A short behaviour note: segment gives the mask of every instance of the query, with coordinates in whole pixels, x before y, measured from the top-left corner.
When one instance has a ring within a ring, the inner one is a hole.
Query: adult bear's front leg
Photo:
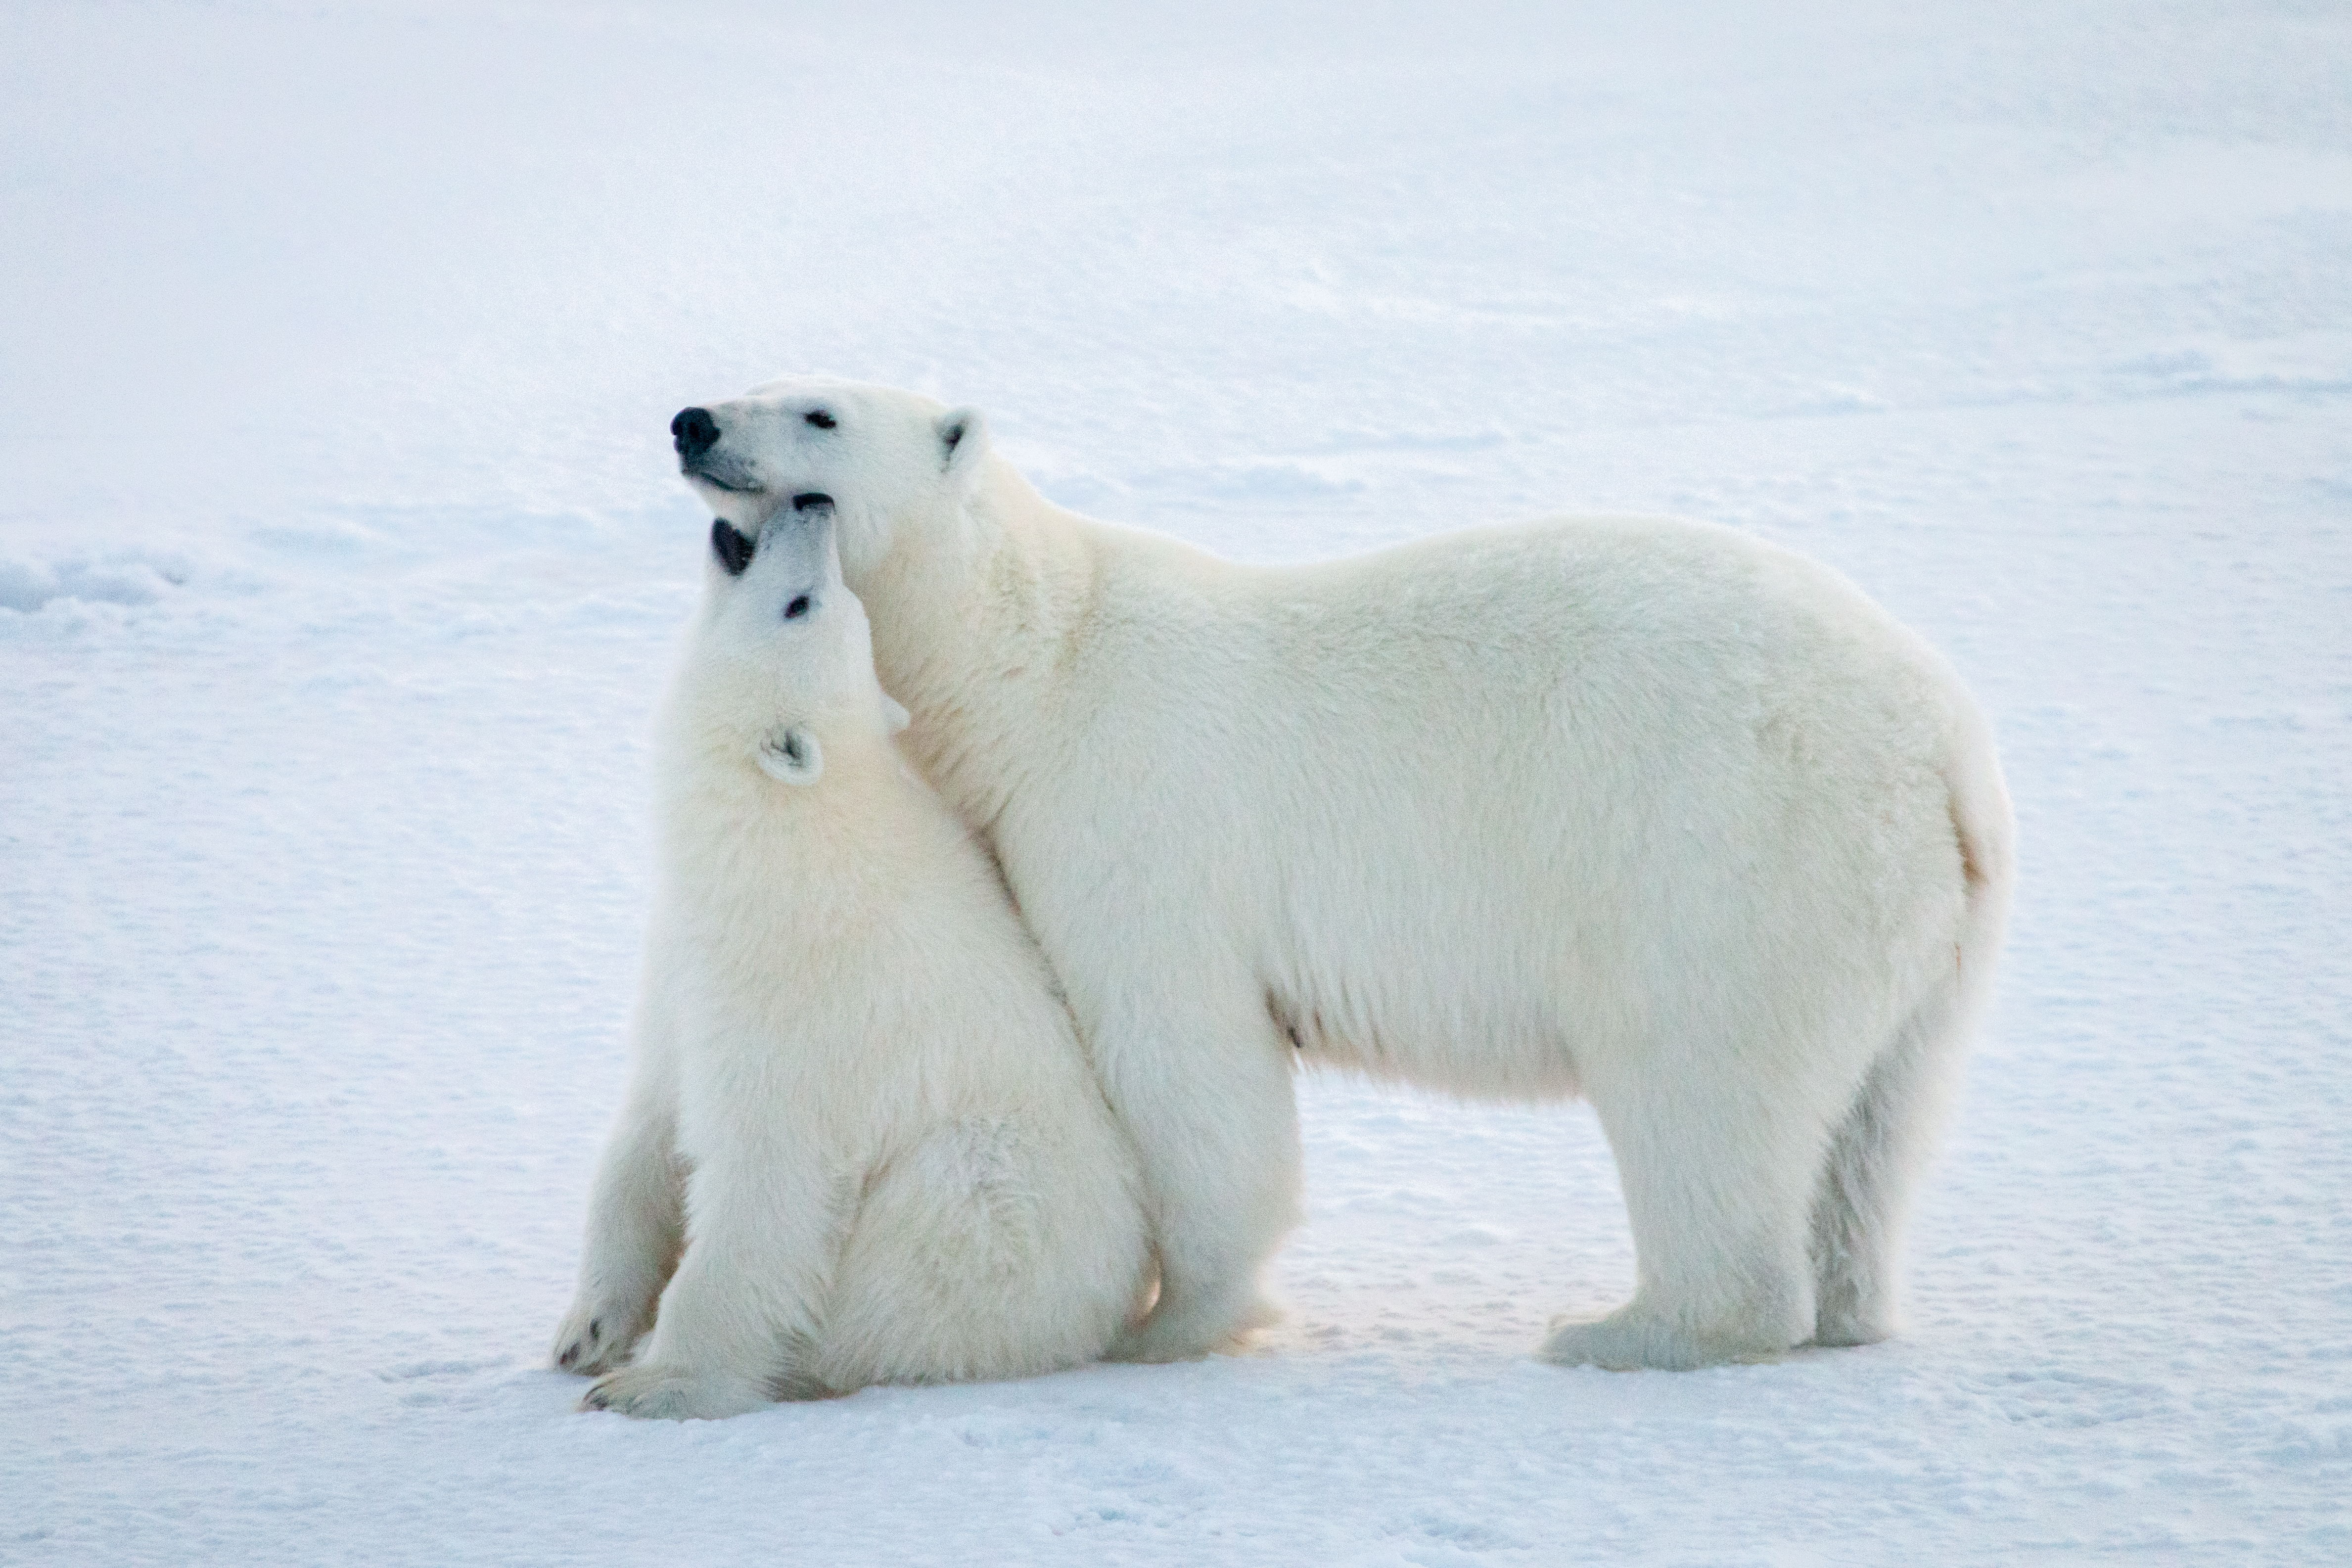
[[[1202,1355],[1272,1320],[1258,1292],[1260,1270],[1299,1216],[1300,1157],[1290,1045],[1274,1026],[1256,985],[1245,984],[1224,989],[1188,985],[1179,996],[1139,992],[1101,1011],[1087,1037],[1108,1098],[1138,1150],[1160,1271],[1160,1297],[1147,1320],[1120,1338],[1113,1359],[1160,1363]]]

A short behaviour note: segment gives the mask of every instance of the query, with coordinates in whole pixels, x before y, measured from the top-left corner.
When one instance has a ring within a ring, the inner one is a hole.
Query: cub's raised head
[[[834,506],[826,497],[805,493],[771,514],[753,532],[719,517],[710,530],[705,600],[688,653],[688,685],[692,711],[709,742],[726,750],[743,749],[769,774],[788,784],[814,784],[823,774],[824,740],[881,739],[906,726],[906,712],[883,691],[874,671],[869,626],[862,605],[843,583]]]
[[[977,410],[950,409],[919,394],[815,377],[796,377],[766,384],[740,398],[680,410],[670,426],[683,476],[718,516],[749,537],[811,496],[830,501],[835,514],[841,563],[850,583],[864,584],[906,530],[951,522],[977,481],[987,458],[988,437]]]

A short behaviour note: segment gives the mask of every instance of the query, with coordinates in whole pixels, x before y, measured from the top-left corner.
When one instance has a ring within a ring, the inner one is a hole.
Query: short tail
[[[1963,697],[1958,702],[1947,773],[1950,809],[1965,883],[1966,910],[1955,952],[1958,984],[1958,1027],[1971,1030],[1989,1000],[1993,973],[2005,935],[2016,873],[2014,816],[1990,727],[1973,703]]]

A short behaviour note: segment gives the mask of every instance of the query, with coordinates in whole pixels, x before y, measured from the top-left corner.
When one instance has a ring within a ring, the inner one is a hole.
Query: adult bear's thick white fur
[[[876,682],[866,616],[841,581],[828,508],[814,503],[769,518],[739,576],[717,558],[659,728],[658,804],[662,865],[637,1026],[635,1080],[596,1183],[578,1299],[556,1342],[558,1364],[605,1374],[583,1403],[638,1415],[723,1417],[775,1399],[846,1391],[872,1383],[1022,1376],[1097,1359],[1140,1307],[1149,1263],[1133,1152],[1113,1122],[1046,964],[1012,908],[992,865],[943,802],[900,761],[891,732],[905,718]],[[618,1364],[650,1322],[635,1365]],[[740,556],[750,541],[714,536]]]
[[[1298,1055],[1473,1095],[1590,1097],[1616,1152],[1638,1253],[1635,1295],[1605,1319],[1557,1325],[1543,1352],[1559,1363],[1676,1368],[1882,1338],[1895,1327],[1901,1220],[1994,964],[2011,879],[2011,820],[1989,730],[1947,664],[1834,573],[1731,531],[1679,521],[1595,518],[1448,534],[1359,559],[1304,567],[1250,568],[1052,506],[990,451],[980,416],[887,389],[795,378],[719,405],[684,469],[714,510],[752,527],[803,490],[835,498],[846,578],[868,605],[882,681],[913,712],[912,752],[996,855],[1026,920],[1062,978],[1109,1099],[1139,1146],[1162,1279],[1157,1307],[1119,1352],[1144,1360],[1198,1354],[1249,1323],[1258,1269],[1296,1216],[1298,1153],[1290,1073]]]

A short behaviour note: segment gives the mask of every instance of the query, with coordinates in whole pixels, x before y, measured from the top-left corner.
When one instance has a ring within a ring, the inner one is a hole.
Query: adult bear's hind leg
[[[1800,1095],[1718,1061],[1684,1062],[1586,1086],[1617,1158],[1636,1248],[1638,1284],[1633,1300],[1599,1321],[1557,1325],[1540,1355],[1560,1364],[1592,1364],[1615,1370],[1685,1368],[1775,1356],[1811,1338],[1814,1326],[1814,1283],[1807,1248],[1809,1205],[1826,1134],[1820,1113]]]
[[[1958,1075],[1967,1021],[1947,993],[1908,1021],[1873,1065],[1828,1149],[1813,1201],[1811,1250],[1816,1280],[1817,1313],[1814,1342],[1826,1347],[1877,1343],[1899,1329],[1902,1234],[1911,1194],[1942,1123]]]

